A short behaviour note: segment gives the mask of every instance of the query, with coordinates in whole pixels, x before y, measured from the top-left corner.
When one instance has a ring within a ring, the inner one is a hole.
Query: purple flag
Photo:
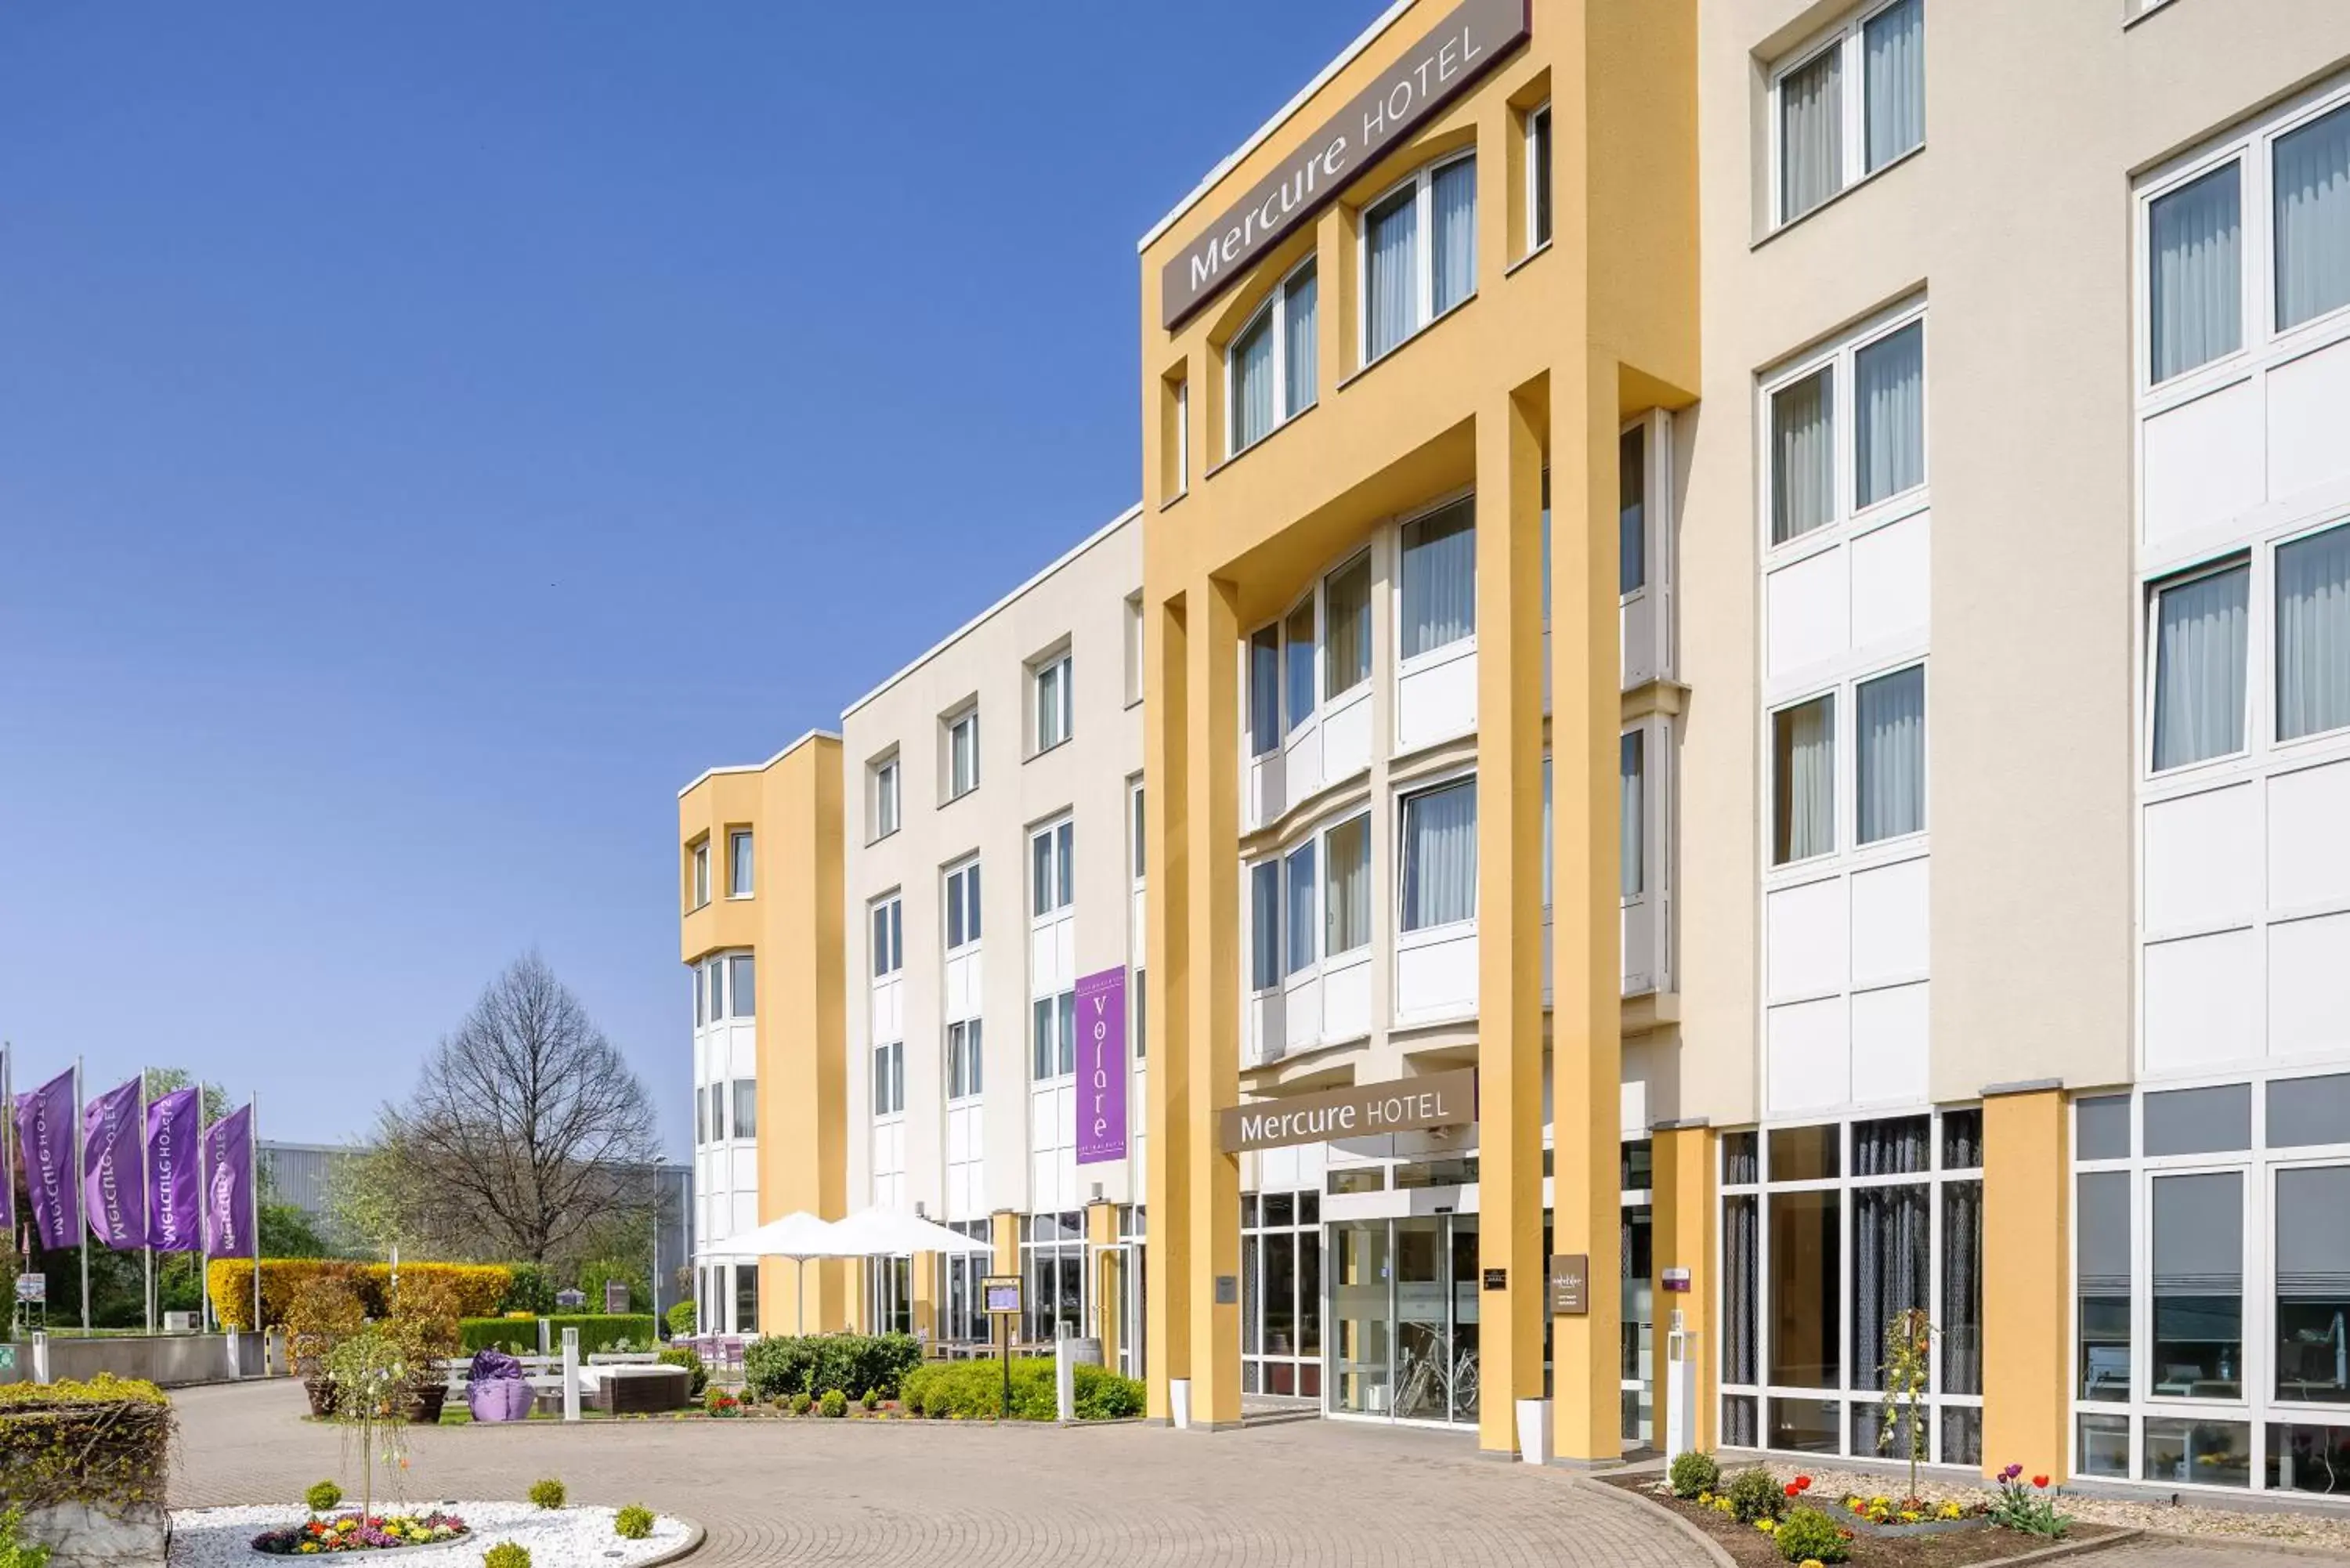
[[[253,1183],[253,1144],[251,1106],[242,1107],[203,1131],[201,1138],[205,1250],[213,1257],[256,1258],[257,1218]]]
[[[1077,1037],[1076,1161],[1079,1165],[1124,1159],[1128,1151],[1128,1061],[1125,1021],[1127,972],[1122,966],[1077,979],[1075,990]]]
[[[5,1237],[5,1245],[9,1251],[14,1251],[16,1220],[14,1207],[14,1165],[7,1157],[11,1140],[0,1137],[0,1237]],[[6,1053],[0,1050],[0,1084],[5,1084]]]
[[[39,1088],[16,1095],[15,1107],[19,1149],[34,1220],[41,1245],[48,1250],[74,1246],[82,1241],[79,1189],[74,1168],[75,1073],[68,1071]]]
[[[196,1147],[200,1112],[199,1090],[192,1087],[173,1091],[151,1103],[147,1112],[147,1241],[159,1251],[197,1251],[203,1246],[200,1220],[202,1186]]]
[[[140,1168],[142,1125],[140,1085],[136,1078],[88,1102],[84,1108],[82,1167],[84,1202],[91,1231],[104,1246],[119,1250],[143,1247],[146,1237],[145,1189]]]

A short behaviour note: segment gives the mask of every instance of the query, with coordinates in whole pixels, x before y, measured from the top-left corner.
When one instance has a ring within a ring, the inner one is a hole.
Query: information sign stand
[[[1001,1324],[1003,1384],[1003,1418],[1011,1419],[1013,1399],[1010,1365],[1014,1324],[1023,1314],[1023,1278],[1019,1275],[985,1275],[981,1282],[983,1310]]]

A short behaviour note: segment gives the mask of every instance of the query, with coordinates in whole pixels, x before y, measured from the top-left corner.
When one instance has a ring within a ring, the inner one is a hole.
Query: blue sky
[[[172,5],[14,0],[0,9],[0,1035],[16,1042],[19,1086],[83,1054],[92,1087],[166,1063],[263,1097],[264,1136],[333,1142],[362,1130],[504,961],[535,945],[583,997],[652,1088],[671,1150],[689,1145],[688,986],[675,958],[674,791],[707,764],[764,759],[1129,503],[1139,490],[1137,237],[1376,14],[1380,0],[814,4],[569,0]]]

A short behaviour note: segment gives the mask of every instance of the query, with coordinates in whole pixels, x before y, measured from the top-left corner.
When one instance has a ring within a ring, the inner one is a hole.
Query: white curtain
[[[1476,915],[1477,846],[1476,784],[1471,780],[1407,797],[1404,811],[1403,929],[1417,930],[1471,919]]]
[[[1284,417],[1293,417],[1316,401],[1317,339],[1317,276],[1310,268],[1288,284],[1284,306],[1284,348],[1286,382]]]
[[[1830,852],[1834,847],[1834,699],[1831,694],[1779,712],[1774,717],[1774,864],[1783,864]]]
[[[1368,678],[1370,668],[1370,622],[1371,589],[1369,560],[1366,555],[1331,576],[1327,581],[1324,687],[1326,697],[1336,697]]]
[[[1439,315],[1471,295],[1476,286],[1476,161],[1471,157],[1451,162],[1436,171],[1432,181],[1433,228],[1433,311]]]
[[[2241,339],[2241,165],[2233,162],[2153,202],[2150,215],[2151,279],[2151,359],[2153,379],[2158,382],[2239,348]]]
[[[1619,594],[1628,595],[1645,585],[1645,428],[1637,425],[1619,438]],[[1548,607],[1548,509],[1545,497],[1544,514],[1544,564],[1542,597],[1546,616]]]
[[[2350,725],[2350,525],[2282,546],[2278,552],[2277,733],[2281,741]]]
[[[1280,867],[1277,862],[1267,861],[1251,867],[1252,989],[1262,992],[1278,984],[1282,977],[1280,934]]]
[[[2350,302],[2350,109],[2342,109],[2282,138],[2274,143],[2276,323],[2280,331]]]
[[[1914,323],[1861,349],[1856,357],[1856,505],[1864,507],[1924,483],[1923,323]]]
[[[1259,317],[1231,349],[1233,369],[1231,452],[1239,452],[1263,438],[1274,426],[1274,315],[1269,310]]]
[[[1315,845],[1310,841],[1290,853],[1286,859],[1288,940],[1288,972],[1295,973],[1315,961]]]
[[[1472,635],[1475,618],[1475,544],[1472,500],[1464,500],[1406,525],[1403,535],[1401,657],[1407,659]]]
[[[1627,899],[1640,896],[1644,888],[1644,854],[1645,834],[1644,806],[1645,733],[1637,730],[1622,733],[1619,742],[1619,826],[1620,894]]]
[[[1416,328],[1418,298],[1418,211],[1416,190],[1407,189],[1370,213],[1367,245],[1370,275],[1367,289],[1368,358],[1376,359],[1403,341]]]
[[[1872,171],[1924,142],[1924,45],[1923,0],[1904,0],[1872,17],[1864,29],[1865,81],[1866,92],[1865,145],[1867,169]]]
[[[1367,945],[1370,936],[1369,818],[1361,816],[1332,829],[1326,836],[1326,957],[1347,953]]]
[[[1860,685],[1856,692],[1857,842],[1865,844],[1920,831],[1924,828],[1925,763],[1925,671],[1920,665]]]
[[[1835,193],[1841,184],[1842,150],[1841,49],[1833,46],[1818,58],[1783,78],[1780,84],[1781,177],[1781,222],[1792,221]]]
[[[2153,742],[2154,767],[2158,772],[2233,753],[2243,746],[2247,649],[2246,615],[2249,571],[2241,566],[2159,590],[2156,634],[2157,680]]]
[[[1833,435],[1834,402],[1830,367],[1779,390],[1772,399],[1773,543],[1785,543],[1833,520],[1835,461]]]

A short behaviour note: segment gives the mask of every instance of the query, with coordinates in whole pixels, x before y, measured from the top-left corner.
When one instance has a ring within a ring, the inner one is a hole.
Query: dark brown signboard
[[[1262,1101],[1223,1110],[1220,1123],[1220,1145],[1228,1154],[1268,1147],[1467,1124],[1476,1115],[1476,1073],[1471,1067],[1432,1075]]]
[[[1551,1311],[1554,1315],[1586,1315],[1588,1311],[1588,1255],[1554,1255],[1551,1260]]]
[[[1306,136],[1282,163],[1162,266],[1162,322],[1170,331],[1233,281],[1252,262],[1317,213],[1351,181],[1499,62],[1531,34],[1530,0],[1464,0],[1456,8],[1335,116]]]

